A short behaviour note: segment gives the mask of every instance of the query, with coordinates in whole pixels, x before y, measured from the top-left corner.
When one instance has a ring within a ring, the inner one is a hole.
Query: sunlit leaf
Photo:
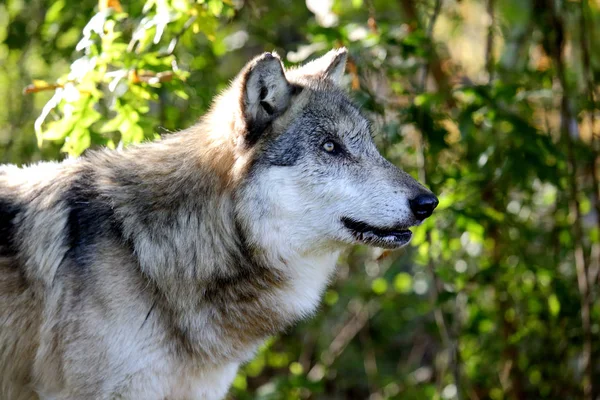
[[[550,312],[553,316],[557,316],[559,314],[560,310],[560,303],[556,295],[554,294],[553,294],[548,297],[548,305]]]
[[[388,286],[387,281],[383,278],[377,278],[372,282],[371,286],[374,293],[380,295],[384,294],[387,290]]]

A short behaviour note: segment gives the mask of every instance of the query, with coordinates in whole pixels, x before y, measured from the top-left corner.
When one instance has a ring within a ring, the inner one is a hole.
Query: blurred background
[[[385,156],[427,184],[442,200],[434,216],[416,230],[410,247],[391,253],[359,247],[342,256],[336,280],[326,293],[319,314],[272,340],[241,370],[230,392],[230,399],[596,399],[600,393],[600,206],[599,197],[600,115],[600,0],[146,0],[1,0],[0,5],[0,162],[20,164],[78,156],[91,146],[121,147],[191,126],[208,108],[211,100],[253,55],[275,49],[289,67],[343,45],[350,50],[345,86],[377,126],[376,142]]]

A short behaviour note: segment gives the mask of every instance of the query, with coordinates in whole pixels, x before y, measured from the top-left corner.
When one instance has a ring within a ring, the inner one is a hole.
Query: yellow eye
[[[323,144],[323,149],[328,152],[331,153],[335,151],[336,150],[336,146],[332,141],[328,141]]]

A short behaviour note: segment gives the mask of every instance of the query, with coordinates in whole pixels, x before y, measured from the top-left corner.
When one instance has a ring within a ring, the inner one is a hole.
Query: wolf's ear
[[[281,61],[278,55],[274,53],[265,53],[248,63],[241,75],[242,82],[241,105],[246,125],[245,140],[248,145],[254,144],[266,127],[289,107],[292,89],[285,76]]]
[[[300,68],[300,72],[305,75],[329,79],[337,84],[341,84],[341,79],[344,75],[347,58],[347,49],[342,47],[343,48],[333,49],[321,57],[308,63]]]

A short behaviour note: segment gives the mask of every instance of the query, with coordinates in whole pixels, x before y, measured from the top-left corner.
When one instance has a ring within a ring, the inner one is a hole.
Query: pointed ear
[[[306,64],[300,68],[302,74],[331,80],[337,84],[341,84],[341,79],[344,75],[347,58],[347,49],[342,47],[343,48],[334,49],[330,51],[323,56]]]
[[[256,143],[261,134],[274,119],[280,115],[289,107],[291,96],[291,86],[286,79],[280,58],[276,53],[264,53],[248,63],[241,73],[241,105],[243,116],[245,120],[245,143],[250,146]]]

